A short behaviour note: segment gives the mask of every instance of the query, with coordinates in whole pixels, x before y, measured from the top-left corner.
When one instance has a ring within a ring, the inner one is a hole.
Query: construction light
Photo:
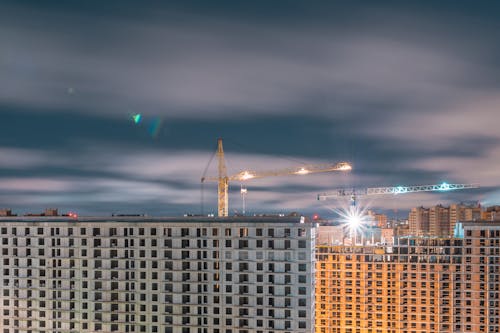
[[[242,180],[246,180],[254,178],[254,175],[248,172],[249,171],[245,171],[240,175],[240,179]]]
[[[443,182],[439,187],[441,188],[439,189],[445,191],[450,190],[450,185],[445,182]]]
[[[339,170],[345,171],[350,170],[352,170],[352,166],[351,165],[347,163],[343,163],[339,168]]]
[[[310,171],[304,168],[300,168],[297,172],[295,172],[296,174],[303,175],[308,174]]]

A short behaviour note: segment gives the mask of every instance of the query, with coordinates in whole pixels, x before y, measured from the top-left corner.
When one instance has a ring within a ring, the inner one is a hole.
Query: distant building
[[[478,205],[453,204],[448,207],[442,205],[438,205],[428,208],[420,207],[412,208],[409,214],[409,231],[410,235],[419,236],[425,236],[448,237],[453,233],[454,227],[457,221],[474,221],[481,220],[482,216],[482,208]]]
[[[408,221],[409,219],[409,231],[410,235],[421,236],[430,234],[430,228],[429,209],[421,207],[412,208],[409,214]]]
[[[437,205],[429,209],[429,235],[441,237],[448,237],[450,234],[450,209],[441,205]]]
[[[0,209],[0,217],[10,216],[14,216],[11,209]]]
[[[405,224],[398,224],[393,227],[394,232],[394,236],[396,237],[409,236],[410,234],[410,232],[409,223]]]
[[[74,333],[80,332],[237,333],[314,332],[314,261],[316,228],[301,217],[167,218],[133,217],[84,218],[53,217],[0,217],[0,273],[1,277],[0,292],[0,332]]]
[[[500,206],[491,206],[493,207],[489,207],[483,212],[482,213],[482,219],[488,221],[500,221]]]
[[[374,226],[376,226],[380,228],[386,228],[388,225],[388,220],[387,215],[383,214],[377,213],[371,210],[369,210],[368,213],[374,223]]]
[[[445,238],[411,237],[396,238],[395,244],[390,246],[318,246],[316,254],[316,333],[386,332],[390,333],[473,332],[500,332],[500,222],[469,222],[455,224],[456,237]]]
[[[395,228],[381,228],[381,243],[384,244],[393,244],[394,236],[395,236],[394,229]]]
[[[23,215],[26,216],[30,217],[41,216],[50,216],[54,217],[55,216],[59,216],[58,211],[58,209],[54,208],[48,208],[42,213],[27,213]]]
[[[482,210],[481,206],[477,205],[453,204],[450,207],[450,234],[454,230],[455,224],[459,221],[474,221],[482,219]],[[486,218],[482,220],[487,220]]]

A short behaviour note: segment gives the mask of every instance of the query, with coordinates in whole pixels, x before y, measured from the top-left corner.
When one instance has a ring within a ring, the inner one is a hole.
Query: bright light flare
[[[300,175],[305,175],[310,173],[310,171],[304,168],[300,168],[299,170],[294,173]]]
[[[440,183],[439,190],[445,191],[450,190],[450,185],[445,182],[444,181],[441,185]]]
[[[356,213],[352,214],[349,214],[348,219],[347,217],[347,222],[350,227],[354,229],[358,229],[361,225],[362,221],[361,220],[361,216],[360,216]]]
[[[354,240],[357,236],[364,232],[367,227],[373,222],[371,217],[367,213],[367,207],[363,208],[349,204],[349,205],[333,210],[339,217],[338,221],[344,225],[348,232],[348,236]]]
[[[254,178],[255,176],[247,171],[245,171],[240,174],[240,180],[248,180]]]
[[[343,163],[339,168],[339,170],[344,171],[352,170],[352,166],[351,165],[347,163]]]

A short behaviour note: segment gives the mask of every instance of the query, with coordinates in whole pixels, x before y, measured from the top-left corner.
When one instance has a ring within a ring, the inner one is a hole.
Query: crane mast
[[[305,175],[315,173],[337,171],[348,171],[352,169],[351,165],[346,162],[342,162],[334,164],[310,165],[306,165],[299,167],[279,170],[258,172],[250,171],[243,171],[234,175],[228,176],[225,161],[222,140],[220,137],[217,143],[218,177],[202,177],[201,180],[202,184],[206,181],[216,181],[218,184],[218,216],[223,217],[228,216],[228,191],[229,181],[246,181],[252,179],[274,176],[297,175]],[[246,188],[244,188],[244,193],[246,193]]]
[[[217,147],[218,167],[218,216],[228,216],[228,189],[229,181],[226,168],[224,156],[223,146],[221,137],[219,138]]]

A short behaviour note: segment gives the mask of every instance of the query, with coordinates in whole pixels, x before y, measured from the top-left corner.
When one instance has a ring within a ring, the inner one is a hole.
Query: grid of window
[[[311,332],[315,329],[311,321],[314,314],[314,249],[313,226],[296,222],[230,223],[210,222],[199,223],[179,222],[124,222],[120,223],[64,222],[3,222],[0,232],[2,257],[0,264],[2,278],[0,310],[3,314],[1,326],[3,331],[36,332],[73,332],[84,331],[107,332],[207,332]]]
[[[500,262],[500,223],[473,223],[464,225],[464,238],[399,238],[393,247],[359,246],[319,246],[316,253],[316,332],[404,332],[499,332]]]

